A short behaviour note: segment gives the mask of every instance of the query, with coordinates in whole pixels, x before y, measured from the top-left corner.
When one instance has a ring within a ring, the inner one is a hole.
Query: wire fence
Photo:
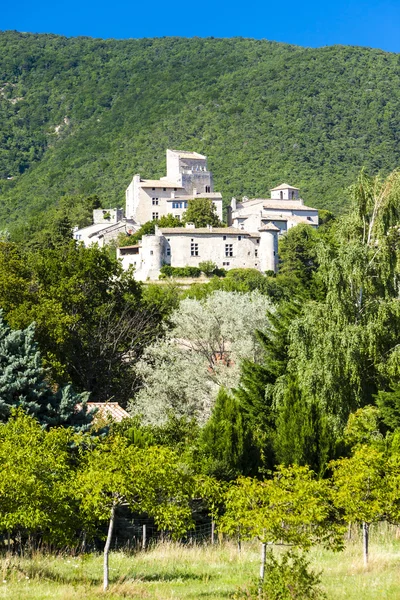
[[[120,531],[116,533],[113,546],[116,548],[146,549],[159,543],[167,541],[172,539],[172,532],[158,529],[150,519],[138,519],[132,522],[121,524]],[[187,531],[183,536],[178,539],[180,543],[189,545],[209,543],[214,544],[217,540],[217,533],[214,522],[211,519],[206,522],[197,523],[193,529]]]

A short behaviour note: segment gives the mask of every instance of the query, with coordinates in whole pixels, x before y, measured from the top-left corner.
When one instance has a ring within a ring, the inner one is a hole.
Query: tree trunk
[[[369,538],[369,524],[365,522],[364,521],[362,525],[363,529],[363,548],[364,566],[367,567],[368,563]]]
[[[116,505],[117,504],[113,503],[111,510],[108,533],[104,549],[104,555],[103,578],[103,591],[107,590],[109,583],[109,549],[110,549],[115,519]]]
[[[261,595],[263,587],[264,580],[265,574],[266,553],[266,543],[262,543],[261,548],[261,556],[260,573],[259,590],[258,590],[260,595]]]

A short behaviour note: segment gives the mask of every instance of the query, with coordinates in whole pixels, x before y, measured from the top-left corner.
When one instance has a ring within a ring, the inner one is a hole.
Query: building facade
[[[167,149],[166,153],[167,175],[157,180],[150,180],[142,179],[138,173],[134,176],[126,191],[126,217],[141,225],[149,221],[158,219],[169,214],[181,219],[190,199],[197,198],[210,198],[215,206],[218,217],[222,221],[222,194],[214,192],[212,175],[207,166],[207,157],[195,152],[187,152]]]
[[[125,270],[130,266],[135,267],[135,277],[142,281],[158,279],[161,267],[165,264],[175,267],[198,266],[201,262],[212,261],[220,268],[255,268],[262,272],[277,271],[278,259],[278,237],[300,222],[318,227],[318,210],[307,206],[299,196],[299,189],[284,183],[272,189],[270,199],[252,199],[244,198],[238,203],[234,197],[228,210],[228,228],[211,227],[195,228],[192,223],[182,227],[163,229],[156,226],[155,235],[145,235],[139,244],[118,248],[118,255]],[[166,176],[156,180],[146,180],[135,174],[126,191],[126,204],[125,213],[120,209],[98,209],[94,211],[93,225],[74,232],[74,238],[87,246],[96,243],[102,246],[117,238],[120,233],[134,233],[143,224],[169,214],[181,218],[187,207],[189,200],[195,198],[208,198],[212,200],[218,216],[222,221],[222,195],[214,191],[212,174],[208,169],[206,156],[197,153],[167,149],[166,154]]]
[[[125,270],[131,266],[135,267],[135,278],[142,281],[158,279],[161,267],[165,264],[175,267],[198,266],[201,262],[212,261],[219,267],[227,270],[235,268],[253,268],[262,272],[269,271],[276,272],[278,260],[278,237],[279,229],[272,224],[264,225],[259,231],[254,233],[244,232],[233,227],[219,228],[215,227],[197,228],[192,224],[187,224],[185,228],[156,228],[155,235],[144,235],[141,244],[118,248],[118,255]]]
[[[277,187],[271,190],[271,198],[267,199],[253,199],[243,198],[241,202],[237,202],[235,198],[232,198],[231,205],[228,211],[228,224],[233,226],[243,231],[256,231],[268,223],[272,223],[279,229],[281,234],[286,232],[292,227],[300,223],[304,223],[318,228],[318,210],[304,205],[303,201],[299,196],[299,189],[284,183]]]

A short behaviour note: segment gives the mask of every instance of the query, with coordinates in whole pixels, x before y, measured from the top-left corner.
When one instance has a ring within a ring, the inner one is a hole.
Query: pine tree
[[[88,393],[76,394],[70,385],[54,391],[46,377],[46,373],[43,367],[40,352],[34,339],[35,329],[34,323],[24,330],[13,330],[6,324],[0,313],[0,421],[6,422],[10,416],[12,408],[20,407],[27,413],[35,417],[43,426],[71,425],[80,430],[88,427],[92,420],[92,414],[87,412]],[[76,410],[76,405],[80,405],[80,410]]]

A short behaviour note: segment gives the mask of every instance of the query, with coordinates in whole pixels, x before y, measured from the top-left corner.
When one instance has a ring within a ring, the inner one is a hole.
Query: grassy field
[[[41,599],[68,600],[78,599],[92,600],[106,597],[111,600],[131,598],[166,600],[173,599],[198,600],[230,598],[239,587],[245,587],[252,577],[257,577],[258,570],[259,550],[257,543],[244,544],[240,556],[235,545],[226,543],[222,545],[185,547],[177,544],[162,544],[144,553],[130,555],[120,552],[111,554],[111,583],[108,593],[103,593],[101,584],[102,560],[101,555],[88,555],[76,557],[38,555],[28,558],[5,557],[2,561],[2,571],[0,575],[0,598],[9,598],[13,600],[37,600]],[[369,567],[365,570],[362,563],[361,546],[357,539],[350,543],[345,551],[339,554],[315,549],[310,554],[314,567],[323,571],[323,586],[330,600],[369,600],[400,599],[400,540],[381,532],[371,544],[371,558]]]

